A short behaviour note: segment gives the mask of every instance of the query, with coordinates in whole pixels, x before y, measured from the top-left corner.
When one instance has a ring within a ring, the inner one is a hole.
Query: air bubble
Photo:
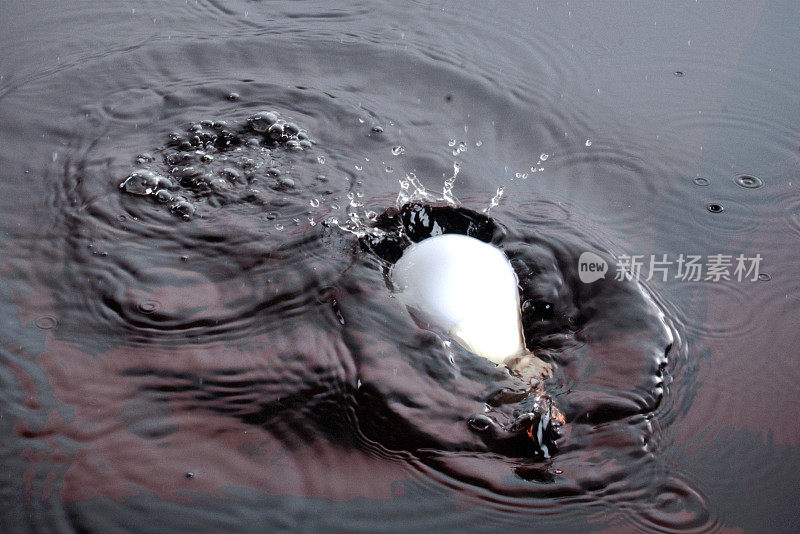
[[[281,189],[293,189],[295,186],[295,182],[292,178],[284,177],[279,179],[277,183],[278,185]]]
[[[279,139],[284,133],[284,127],[281,123],[277,123],[270,125],[267,131],[268,135],[273,139]]]
[[[161,189],[156,192],[155,196],[156,200],[162,203],[167,203],[173,201],[173,196],[171,192],[165,189]]]
[[[54,328],[58,325],[58,321],[55,317],[48,315],[37,317],[34,321],[34,325],[38,328],[44,330],[49,330]]]
[[[471,429],[480,432],[484,432],[490,429],[494,422],[490,417],[483,414],[479,414],[472,417],[468,420],[468,424]]]
[[[397,156],[403,154],[405,151],[405,147],[402,145],[398,145],[393,147],[391,151],[393,155]]]
[[[171,210],[175,213],[179,215],[186,220],[190,219],[193,215],[195,211],[195,206],[186,199],[182,197],[177,197],[176,202],[171,205]]]
[[[710,180],[706,178],[702,177],[695,177],[693,180],[694,183],[699,186],[706,186],[710,185]]]
[[[264,112],[255,115],[247,120],[253,130],[259,133],[264,133],[268,131],[270,127],[276,123],[278,119],[277,113],[272,112]]]
[[[753,189],[761,187],[763,185],[763,181],[759,178],[751,175],[742,174],[734,177],[734,182],[738,185],[745,188]]]
[[[592,146],[592,142],[591,139],[587,139],[585,142],[585,146],[588,147]]]
[[[153,300],[145,300],[138,304],[137,308],[141,313],[146,314],[151,314],[155,312],[161,308],[160,302]]]
[[[542,161],[542,162],[547,160],[549,156],[547,153],[543,153],[539,156],[539,160]]]
[[[146,196],[151,194],[163,181],[167,181],[167,179],[152,171],[145,169],[141,169],[133,172],[124,180],[120,186],[122,190],[130,194]]]
[[[713,213],[720,213],[724,211],[724,207],[719,204],[713,203],[707,205],[708,212],[709,211]]]

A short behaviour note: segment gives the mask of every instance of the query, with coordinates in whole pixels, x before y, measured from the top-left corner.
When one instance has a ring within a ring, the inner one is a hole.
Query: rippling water
[[[688,3],[589,6],[544,2],[463,3],[279,2],[197,0],[183,3],[6,2],[0,9],[0,277],[0,459],[0,524],[9,532],[389,530],[485,531],[491,527],[545,531],[794,532],[800,527],[800,427],[797,415],[800,229],[800,74],[794,49],[800,12],[793,2]],[[552,453],[543,456],[511,422],[528,408],[524,381],[420,327],[391,295],[385,275],[388,260],[345,229],[366,228],[402,197],[411,175],[433,191],[449,185],[465,210],[491,210],[489,239],[507,254],[519,277],[527,345],[556,364],[546,390],[566,418]],[[681,277],[677,259],[698,256],[705,267],[716,254],[729,259],[728,279]],[[610,265],[605,280],[581,282],[577,259],[588,250]],[[252,118],[276,111],[288,135],[271,134]],[[736,276],[737,256],[761,258],[757,271]],[[633,256],[644,261],[639,279],[616,276]]]

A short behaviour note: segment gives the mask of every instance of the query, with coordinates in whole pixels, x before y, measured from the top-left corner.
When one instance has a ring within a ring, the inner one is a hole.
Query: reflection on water
[[[333,530],[486,530],[489,526],[553,531],[628,530],[682,532],[733,528],[793,531],[798,468],[796,412],[798,296],[796,239],[800,236],[797,67],[793,54],[797,7],[789,2],[731,4],[723,11],[702,4],[585,10],[565,4],[463,5],[217,2],[203,1],[172,6],[72,2],[58,11],[33,4],[3,6],[0,87],[0,277],[0,459],[0,522],[16,531]],[[559,429],[535,419],[537,398],[523,379],[418,326],[387,286],[385,272],[407,243],[430,234],[442,230],[475,235],[506,253],[519,280],[527,346],[555,364],[545,392],[567,420]],[[579,279],[578,257],[589,250],[615,267],[625,254],[761,254],[763,276],[754,281]]]

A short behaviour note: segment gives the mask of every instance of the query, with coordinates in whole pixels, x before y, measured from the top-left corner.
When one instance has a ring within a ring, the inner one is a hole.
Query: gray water
[[[0,529],[7,532],[340,531],[485,531],[490,528],[550,532],[797,532],[800,527],[800,434],[797,368],[800,316],[800,70],[796,50],[800,10],[795,2],[574,3],[570,2],[427,3],[200,1],[179,2],[4,2],[0,9],[0,396]],[[468,210],[492,209],[493,242],[510,257],[520,279],[527,344],[556,363],[547,391],[567,417],[553,454],[544,457],[519,433],[505,431],[523,404],[520,381],[419,326],[391,296],[383,273],[388,264],[341,227],[354,213],[362,223],[394,206],[410,175],[437,191],[458,169],[452,192]],[[253,129],[253,117],[268,110],[297,125],[300,137],[272,138]],[[164,201],[119,186],[142,170],[163,176]],[[609,261],[606,279],[581,282],[577,258],[587,250]],[[615,279],[632,255],[644,261],[638,279]],[[701,276],[682,276],[677,259],[699,256]],[[736,271],[738,256],[761,259],[754,271]],[[494,421],[488,434],[469,425],[478,413]],[[715,259],[729,263],[722,278],[706,270]]]

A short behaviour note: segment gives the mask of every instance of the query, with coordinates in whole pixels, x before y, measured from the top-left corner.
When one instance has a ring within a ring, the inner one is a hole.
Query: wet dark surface
[[[199,0],[187,3],[4,3],[0,10],[0,457],[0,526],[7,532],[218,531],[487,531],[796,532],[800,526],[798,358],[800,223],[800,69],[794,51],[800,12],[793,2],[610,4],[601,9],[558,3],[314,3]],[[415,240],[444,227],[492,242],[507,254],[519,277],[527,345],[556,366],[545,390],[567,419],[557,430],[525,414],[542,413],[523,380],[420,327],[391,295],[384,272],[403,247],[401,237],[363,237],[365,229],[400,223]],[[728,279],[679,277],[679,256],[729,257]],[[389,218],[418,182],[436,191],[451,185],[463,208],[444,208],[443,196]],[[605,279],[581,281],[577,259],[589,251],[610,265]],[[617,279],[617,270],[637,254],[644,262],[640,279]],[[758,272],[736,273],[737,256],[762,257]],[[541,427],[546,449],[531,439]],[[650,257],[671,262],[651,270]]]

